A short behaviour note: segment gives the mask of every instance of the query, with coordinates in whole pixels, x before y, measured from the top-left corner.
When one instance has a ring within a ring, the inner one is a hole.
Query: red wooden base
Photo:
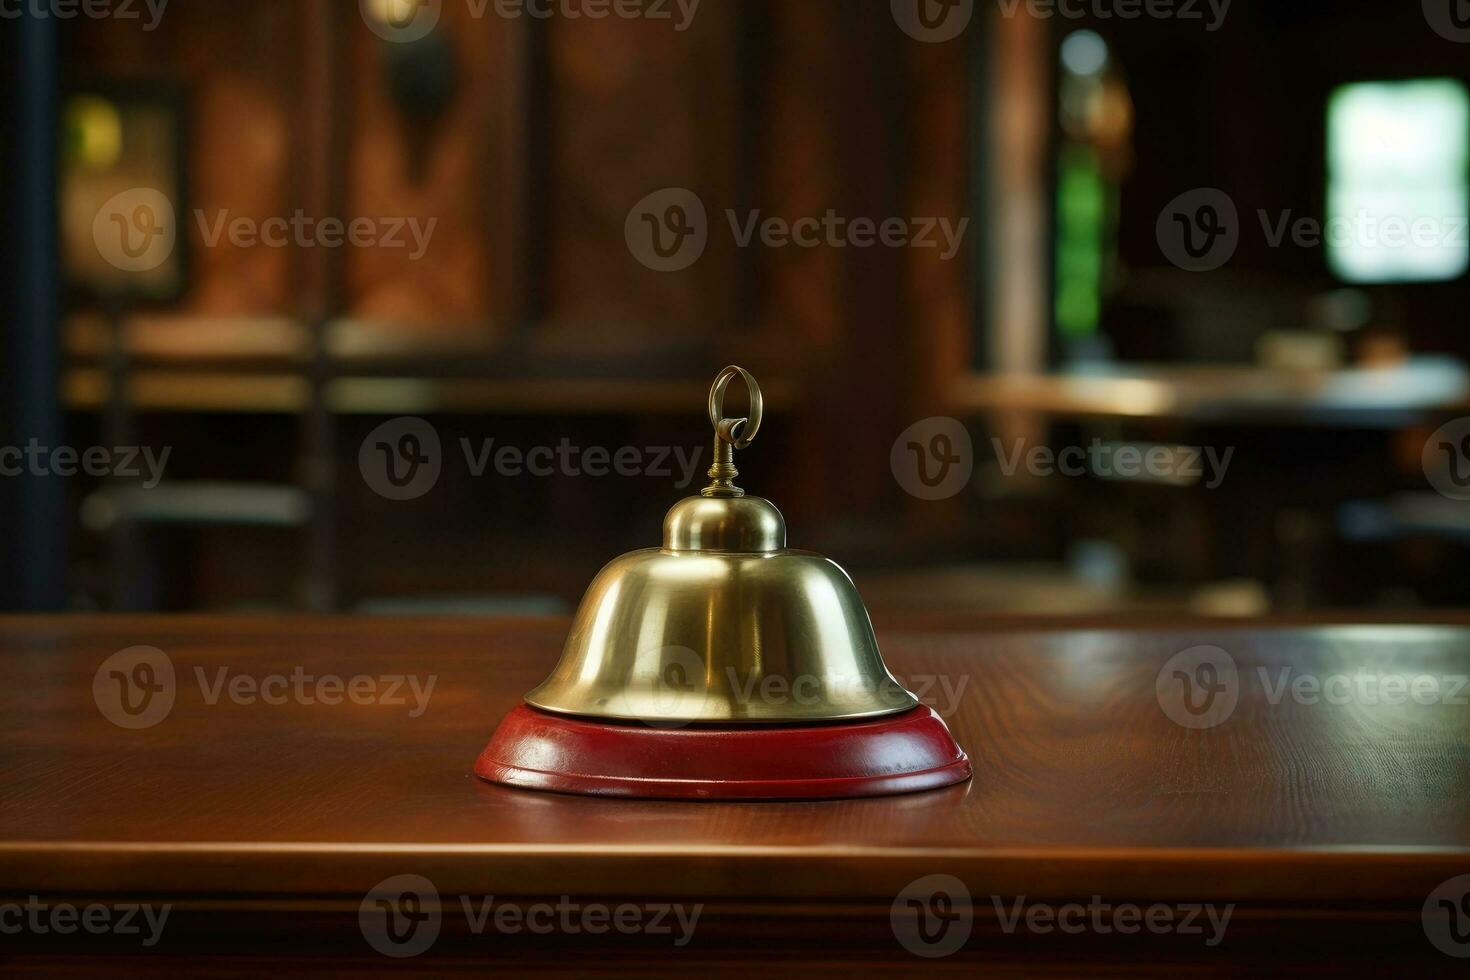
[[[600,722],[548,713],[521,704],[502,721],[476,763],[475,774],[490,781],[530,789],[604,796],[677,799],[809,799],[877,796],[932,789],[964,781],[972,775],[971,764],[938,715],[925,705],[900,714],[860,722],[787,726],[652,728],[638,724]]]

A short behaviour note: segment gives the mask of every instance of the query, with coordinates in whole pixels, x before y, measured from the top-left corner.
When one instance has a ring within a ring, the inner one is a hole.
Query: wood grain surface
[[[1007,955],[1083,956],[1072,967],[1130,958],[1133,946],[1003,934],[991,897],[1240,904],[1234,935],[1297,935],[1293,968],[1321,965],[1330,939],[1338,953],[1370,940],[1445,968],[1460,964],[1429,947],[1418,914],[1435,886],[1470,869],[1470,706],[1470,627],[1455,624],[1085,626],[1059,629],[1003,620],[979,629],[879,629],[884,654],[895,675],[945,716],[976,768],[969,786],[877,800],[748,804],[615,801],[525,792],[479,782],[469,768],[497,721],[556,661],[564,620],[436,620],[75,617],[0,619],[0,894],[174,900],[193,912],[197,942],[224,942],[266,922],[299,945],[313,917],[354,914],[366,892],[389,875],[424,874],[443,895],[586,896],[710,903],[709,935],[744,949],[743,921],[788,952],[841,935],[870,936],[875,949],[906,957],[883,927],[896,895],[922,875],[956,875],[973,896],[977,937],[995,937]],[[110,655],[143,644],[165,652],[175,672],[173,708],[153,726],[129,731],[106,718],[93,680]],[[1236,665],[1235,708],[1211,728],[1188,728],[1168,716],[1175,656],[1202,646],[1219,648]],[[304,703],[291,686],[296,675],[315,700],[322,678],[375,678],[377,703]],[[1438,694],[1391,705],[1394,677],[1435,679]],[[264,682],[280,705],[230,694]],[[1377,703],[1342,681],[1378,677]],[[1314,702],[1307,677],[1328,685]]]

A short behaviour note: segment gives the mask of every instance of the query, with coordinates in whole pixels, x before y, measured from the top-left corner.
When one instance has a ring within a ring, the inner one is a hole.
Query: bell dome
[[[675,505],[665,522],[665,547],[624,554],[604,568],[592,582],[575,617],[560,661],[548,679],[525,697],[529,704],[548,711],[655,723],[782,723],[855,719],[909,710],[918,703],[886,670],[865,608],[850,578],[838,565],[815,553],[784,549],[784,525],[777,510],[759,497],[729,500],[689,499]]]
[[[701,497],[685,498],[670,509],[663,522],[663,548],[673,552],[700,552],[765,553],[783,550],[786,545],[786,528],[784,519],[777,508],[765,499],[751,496],[733,497]]]

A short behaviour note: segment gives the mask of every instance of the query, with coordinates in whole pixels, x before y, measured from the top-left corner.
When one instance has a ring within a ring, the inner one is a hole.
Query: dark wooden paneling
[[[231,245],[227,234],[214,247],[206,247],[193,210],[202,209],[211,225],[227,210],[229,218],[263,219],[291,215],[294,156],[292,119],[300,82],[296,4],[286,0],[262,0],[247,4],[207,0],[169,6],[154,31],[144,32],[134,20],[79,18],[64,22],[63,81],[101,78],[160,79],[182,83],[188,97],[190,142],[187,154],[191,199],[179,212],[180,240],[189,242],[190,290],[172,310],[182,313],[220,316],[294,313],[293,250]]]
[[[351,124],[342,182],[347,186],[347,216],[412,217],[435,223],[426,253],[412,260],[403,248],[347,249],[348,315],[402,324],[408,329],[473,324],[500,336],[510,332],[510,306],[525,271],[506,254],[514,240],[516,215],[507,205],[519,198],[524,172],[515,161],[524,156],[523,135],[509,109],[526,98],[519,47],[528,22],[494,16],[492,3],[483,17],[474,17],[472,4],[445,2],[433,36],[446,42],[456,85],[452,99],[440,115],[424,118],[402,109],[391,93],[389,58],[403,55],[407,46],[385,41],[364,28],[354,10],[349,11]]]

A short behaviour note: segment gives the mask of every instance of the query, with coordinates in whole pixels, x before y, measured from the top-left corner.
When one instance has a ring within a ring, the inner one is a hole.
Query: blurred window
[[[1354,83],[1337,88],[1328,105],[1328,221],[1323,233],[1331,270],[1345,281],[1367,283],[1451,280],[1470,269],[1470,240],[1467,236],[1467,219],[1470,215],[1470,151],[1470,96],[1462,83],[1447,78],[1387,83]]]

